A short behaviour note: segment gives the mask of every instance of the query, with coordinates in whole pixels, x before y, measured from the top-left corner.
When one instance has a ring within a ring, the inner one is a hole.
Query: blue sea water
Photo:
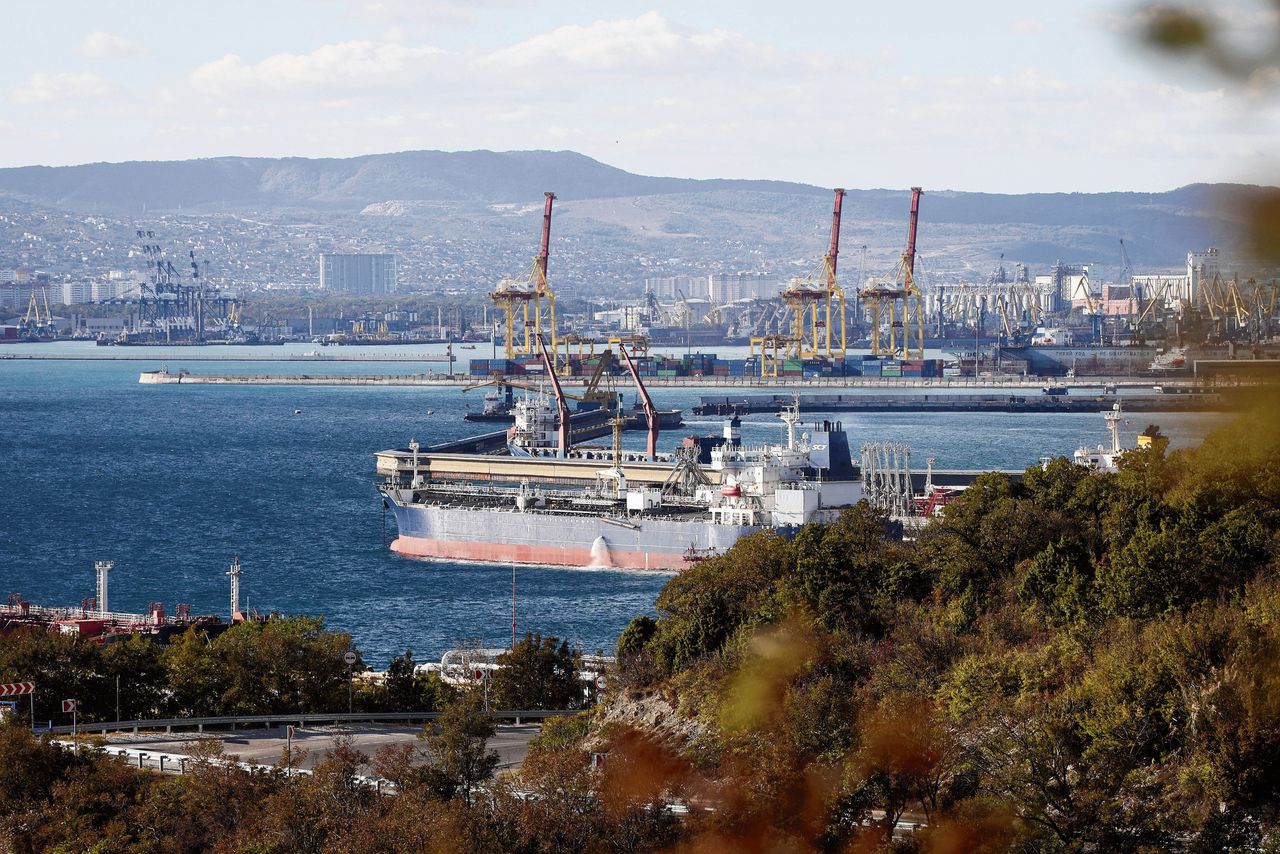
[[[229,607],[227,565],[239,554],[249,606],[264,611],[323,614],[331,627],[351,632],[367,660],[378,666],[411,646],[418,661],[433,658],[465,639],[500,647],[511,639],[511,567],[409,560],[389,553],[395,523],[374,489],[374,452],[418,439],[424,445],[477,432],[461,415],[466,406],[480,406],[479,393],[442,388],[139,385],[138,373],[166,362],[175,371],[190,351],[146,361],[0,361],[0,595],[17,592],[42,605],[73,605],[94,594],[94,560],[112,560],[111,609],[140,613],[151,601],[190,603],[193,613],[226,613]],[[842,420],[854,446],[869,440],[907,441],[917,465],[933,455],[939,468],[1024,468],[1045,454],[1068,454],[1080,444],[1107,440],[1097,415],[923,414],[843,414],[827,416]],[[517,571],[518,628],[566,637],[586,650],[609,649],[632,616],[648,611],[669,575],[601,570],[521,567]],[[1131,433],[1154,421],[1178,444],[1195,443],[1220,417],[1197,414],[1135,415]],[[300,373],[297,363],[185,364],[194,371]],[[307,372],[411,373],[420,366],[359,363],[307,367]],[[781,436],[776,418],[755,415],[744,423],[744,439],[760,442]],[[691,407],[709,389],[657,389],[658,405]],[[720,431],[718,419],[691,419],[683,434]],[[643,435],[631,433],[626,444],[642,448]],[[663,435],[664,448],[678,438]]]

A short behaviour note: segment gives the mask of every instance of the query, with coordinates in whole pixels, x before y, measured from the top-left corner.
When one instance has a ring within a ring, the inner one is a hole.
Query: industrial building
[[[768,273],[738,272],[739,273],[651,278],[644,279],[644,292],[659,300],[674,301],[684,299],[696,300],[701,299],[722,305],[744,299],[771,299],[776,297],[783,283],[777,276]]]
[[[397,259],[395,254],[389,253],[352,254],[322,253],[320,257],[320,287],[327,291],[343,294],[390,294],[397,292]]]

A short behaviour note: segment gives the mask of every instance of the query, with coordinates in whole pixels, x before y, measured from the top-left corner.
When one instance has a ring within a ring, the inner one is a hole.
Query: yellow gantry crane
[[[780,295],[792,315],[790,336],[774,335],[755,336],[750,339],[752,357],[759,347],[761,376],[776,376],[778,359],[783,355],[794,359],[827,358],[844,358],[847,348],[845,295],[837,280],[837,270],[842,202],[846,191],[838,187],[834,191],[831,237],[828,251],[817,270],[807,276],[792,278]],[[833,338],[838,327],[838,344]]]
[[[786,355],[798,359],[844,357],[847,348],[845,301],[844,294],[837,281],[837,270],[842,202],[845,192],[844,188],[835,188],[831,235],[828,252],[823,258],[815,275],[793,278],[780,295],[791,311],[792,326],[791,335],[786,347]],[[839,346],[833,346],[833,327],[836,323],[839,328]]]
[[[549,324],[550,352],[554,355],[557,351],[555,296],[547,281],[550,228],[553,202],[557,196],[551,192],[545,192],[545,199],[540,253],[533,260],[532,270],[526,280],[503,277],[490,297],[503,318],[505,357],[509,359],[517,355],[533,355],[539,353],[537,341],[543,330],[544,316]]]
[[[923,294],[915,283],[914,274],[919,203],[922,188],[913,186],[907,247],[902,256],[892,281],[879,282],[859,291],[857,296],[867,306],[870,317],[870,340],[872,354],[879,356],[924,358],[924,305]],[[912,331],[915,331],[915,347],[912,346]],[[899,301],[902,309],[899,315]]]

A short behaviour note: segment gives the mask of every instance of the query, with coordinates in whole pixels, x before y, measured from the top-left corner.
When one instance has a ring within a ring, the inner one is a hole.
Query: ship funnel
[[[740,427],[741,421],[736,416],[731,420],[724,423],[724,438],[726,443],[735,445],[740,443],[741,436]]]
[[[598,536],[593,542],[590,551],[590,561],[589,566],[592,568],[607,568],[612,566],[612,563],[607,540],[602,536]]]

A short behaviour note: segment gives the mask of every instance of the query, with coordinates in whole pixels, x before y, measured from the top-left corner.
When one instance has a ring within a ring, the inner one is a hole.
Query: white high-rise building
[[[743,299],[754,299],[765,300],[777,297],[782,289],[782,285],[779,279],[768,273],[741,272],[730,274],[713,274],[708,277],[708,297],[714,303],[722,305]]]
[[[86,281],[66,282],[61,284],[59,295],[61,303],[65,305],[78,305],[90,302],[93,298],[93,289],[92,282]]]
[[[397,255],[390,253],[350,254],[322,253],[320,257],[320,285],[322,289],[336,293],[359,294],[386,294],[395,293],[397,289]]]
[[[1187,252],[1187,293],[1185,298],[1193,304],[1198,295],[1202,282],[1212,282],[1215,276],[1221,274],[1221,257],[1218,249],[1210,248],[1201,252]]]

